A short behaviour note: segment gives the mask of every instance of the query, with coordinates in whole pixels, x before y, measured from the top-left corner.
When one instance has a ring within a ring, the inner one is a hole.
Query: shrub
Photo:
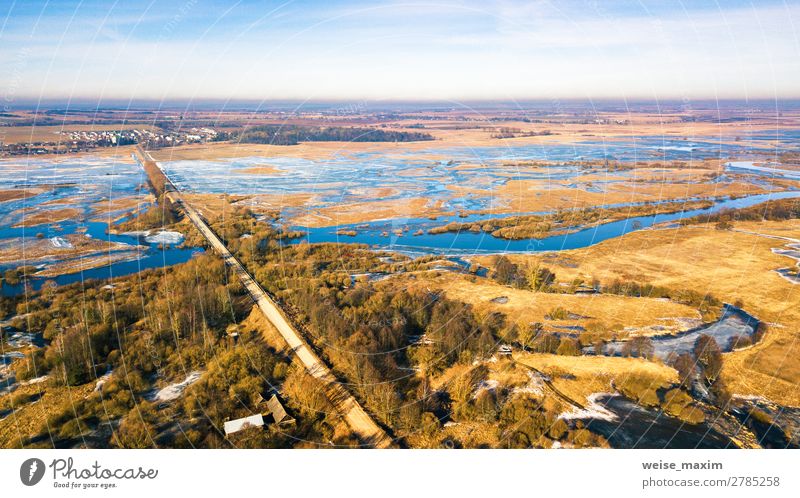
[[[556,352],[558,355],[567,356],[576,356],[580,354],[580,346],[577,340],[567,337],[562,337]]]
[[[545,313],[545,318],[549,320],[567,320],[570,316],[570,312],[562,307],[559,306],[552,309],[546,314]]]

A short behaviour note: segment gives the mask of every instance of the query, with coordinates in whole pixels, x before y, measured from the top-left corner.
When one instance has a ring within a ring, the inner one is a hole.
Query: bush
[[[660,400],[657,393],[657,389],[661,387],[660,383],[650,376],[638,374],[631,374],[618,381],[617,386],[620,391],[627,397],[636,401],[645,406],[652,407],[660,406]]]
[[[152,422],[155,418],[155,414],[151,404],[143,402],[128,412],[128,413],[121,421],[119,426],[115,434],[115,443],[119,448],[140,449],[152,448],[154,445],[154,440],[157,432]]]
[[[532,397],[522,396],[516,396],[507,401],[502,409],[500,417],[500,425],[503,430],[512,431],[512,447],[528,447],[536,443],[550,428],[550,424],[540,402]]]
[[[747,336],[735,336],[730,338],[728,346],[729,350],[734,350],[746,348],[753,344],[752,340]]]
[[[517,265],[513,263],[505,256],[498,256],[495,261],[495,269],[493,277],[498,283],[515,287],[523,287],[526,281],[524,276]]]
[[[563,419],[559,418],[552,424],[548,432],[549,437],[555,440],[558,440],[562,439],[569,429],[566,423]]]
[[[679,417],[684,409],[693,401],[691,396],[687,393],[679,388],[673,388],[666,392],[664,396],[664,400],[663,409],[668,413],[676,417]]]
[[[570,316],[570,312],[562,307],[559,306],[552,309],[546,314],[545,313],[545,318],[549,320],[567,320]]]
[[[705,334],[701,334],[696,340],[693,351],[698,362],[703,368],[703,373],[706,379],[712,382],[718,378],[722,368],[722,355],[719,346],[714,338]]]
[[[576,356],[580,354],[580,346],[577,340],[567,337],[563,337],[561,340],[556,352],[558,355],[567,356]]]

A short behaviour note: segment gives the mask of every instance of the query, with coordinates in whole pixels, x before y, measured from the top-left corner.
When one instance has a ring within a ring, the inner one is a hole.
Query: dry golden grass
[[[404,217],[442,216],[453,213],[442,209],[444,201],[440,200],[433,202],[428,198],[416,197],[381,201],[368,201],[343,204],[316,209],[307,214],[297,217],[292,220],[294,224],[310,227],[318,227],[333,226]]]
[[[604,140],[611,142],[638,136],[676,137],[697,136],[746,136],[760,130],[775,130],[775,117],[749,120],[745,123],[684,122],[679,114],[617,113],[598,113],[595,117],[603,122],[571,122],[569,117],[553,116],[550,123],[529,123],[521,121],[509,121],[499,125],[491,121],[492,114],[465,113],[473,121],[463,121],[464,112],[453,112],[451,119],[385,122],[390,130],[405,130],[409,124],[418,123],[425,126],[424,131],[433,135],[436,140],[410,143],[330,142],[303,143],[293,146],[282,146],[220,142],[184,146],[156,151],[153,154],[156,160],[216,159],[255,156],[278,156],[323,159],[339,155],[357,152],[401,153],[427,151],[441,147],[513,146],[550,143],[554,144]],[[521,133],[549,131],[553,134],[507,139],[492,138],[500,126],[518,128]],[[781,117],[781,126],[786,127],[800,124],[796,113],[788,113]],[[745,139],[738,141],[732,138],[720,142],[744,145],[755,145]],[[302,124],[317,124],[310,115]],[[445,156],[435,157],[435,153],[429,159],[441,160]],[[760,147],[766,146],[762,141]]]
[[[45,190],[41,188],[21,188],[19,189],[14,189],[0,190],[0,202],[4,202],[26,198],[32,197],[41,193]]]
[[[105,216],[107,220],[100,221],[108,221],[107,218],[111,213],[122,210],[129,211],[134,211],[139,209],[146,203],[152,204],[155,200],[153,194],[141,194],[143,195],[130,196],[112,199],[103,200],[95,203],[91,206],[92,212],[96,217],[101,218]]]
[[[233,171],[236,174],[266,175],[279,175],[285,171],[272,166],[266,165],[261,165],[242,169],[237,169]]]
[[[109,265],[112,263],[122,261],[133,261],[139,258],[141,254],[134,251],[121,251],[81,257],[77,259],[68,261],[61,261],[51,264],[45,269],[36,273],[36,277],[55,277],[60,275],[69,274]]]
[[[554,386],[567,396],[581,403],[586,403],[590,394],[600,392],[612,392],[611,381],[622,382],[626,377],[633,376],[653,379],[654,385],[667,385],[677,382],[677,371],[662,364],[637,358],[606,357],[600,356],[566,356],[532,353],[517,353],[514,358],[522,364],[536,368],[550,377]]]
[[[741,196],[767,192],[762,187],[743,182],[727,184],[693,183],[680,183],[682,173],[675,178],[668,176],[663,179],[649,183],[622,181],[608,184],[606,192],[594,192],[579,188],[567,188],[559,182],[550,182],[542,180],[511,180],[490,192],[471,186],[453,185],[447,187],[458,197],[470,194],[480,196],[490,195],[494,200],[492,213],[510,213],[533,212],[592,207],[600,205],[685,199],[698,197]],[[681,170],[670,170],[670,174]]]
[[[19,447],[24,438],[47,432],[47,419],[68,403],[76,402],[85,398],[93,391],[95,383],[91,382],[77,387],[51,387],[44,383],[21,386],[8,396],[13,396],[21,394],[43,394],[39,400],[25,405],[19,408],[0,422],[0,447],[4,448]]]
[[[201,144],[195,144],[172,148],[168,148],[152,151],[151,154],[156,161],[203,160],[215,160],[242,157],[294,157],[315,160],[330,159],[338,156],[361,152],[405,152],[431,147],[435,142],[429,142],[401,143],[340,142],[317,142],[303,143],[291,146],[285,146],[262,144],[243,144],[231,142],[220,142]]]
[[[82,211],[76,208],[67,208],[48,210],[38,210],[34,208],[24,212],[22,220],[13,227],[33,227],[39,225],[59,222],[78,218],[82,215]]]
[[[435,277],[426,275],[416,280],[406,280],[409,286],[444,290],[448,297],[472,304],[478,313],[497,311],[506,315],[508,320],[524,326],[534,322],[543,322],[547,328],[556,325],[579,325],[584,326],[593,321],[603,324],[606,329],[614,329],[616,337],[624,337],[630,334],[649,335],[657,333],[647,327],[655,325],[671,327],[674,332],[683,329],[680,319],[699,319],[697,310],[681,304],[659,299],[630,297],[610,295],[578,295],[545,293],[513,288],[501,285],[487,279],[477,279],[473,282],[470,277],[451,273],[443,273]],[[560,320],[549,320],[544,317],[557,306],[584,318]],[[504,304],[492,302],[493,298],[505,296],[509,301]],[[632,327],[640,330],[622,330],[626,327]],[[613,334],[609,330],[608,339]]]
[[[249,199],[249,196],[232,196],[221,194],[204,194],[186,193],[182,196],[208,220],[212,220],[229,215],[235,211],[233,204],[239,201]]]
[[[234,204],[248,207],[252,212],[262,214],[275,212],[288,207],[299,207],[318,202],[319,197],[317,193],[283,194],[285,193],[271,195],[267,194],[240,195],[184,193],[183,196],[208,219],[213,219],[231,211],[235,208]]]
[[[725,355],[724,377],[734,393],[745,395],[763,395],[783,405],[800,406],[800,364],[796,361],[800,337],[800,286],[794,285],[779,276],[774,270],[791,264],[793,260],[773,253],[772,248],[784,246],[785,241],[749,233],[716,230],[708,225],[676,229],[640,231],[587,248],[555,254],[511,256],[516,262],[541,263],[555,271],[559,278],[566,280],[576,277],[595,277],[607,283],[616,279],[645,282],[672,288],[692,289],[699,292],[708,292],[727,302],[743,301],[745,309],[772,326],[762,342],[750,348]],[[744,223],[736,225],[741,229],[764,234],[800,238],[800,222],[793,220],[780,222]]]
[[[13,239],[0,248],[0,263],[9,264],[22,261],[31,264],[52,258],[71,259],[96,253],[101,253],[108,255],[113,252],[130,252],[134,247],[127,245],[85,237],[79,234],[69,234],[61,237],[70,243],[72,247],[54,247],[50,239],[41,239],[29,240],[23,245],[20,239]]]

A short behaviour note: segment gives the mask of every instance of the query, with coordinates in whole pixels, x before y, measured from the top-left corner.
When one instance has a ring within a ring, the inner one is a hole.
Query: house
[[[263,429],[267,424],[284,425],[288,425],[295,424],[295,419],[288,415],[281,403],[277,395],[273,394],[269,399],[265,401],[259,396],[258,404],[265,403],[269,413],[265,415],[259,414],[224,422],[224,429],[226,437],[233,434],[249,428],[259,428]]]
[[[507,345],[500,345],[498,349],[498,354],[505,356],[510,355],[513,353],[511,346]]]
[[[224,422],[224,429],[226,437],[231,434],[233,434],[249,428],[263,428],[264,424],[264,420],[262,414],[257,414],[246,417]]]
[[[265,402],[272,418],[272,423],[279,425],[295,424],[295,420],[288,415],[277,396],[274,393],[271,398]]]

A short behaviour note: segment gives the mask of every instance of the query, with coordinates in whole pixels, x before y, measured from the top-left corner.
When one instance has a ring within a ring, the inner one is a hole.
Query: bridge
[[[391,446],[392,440],[384,430],[379,426],[345,387],[338,380],[327,365],[314,351],[281,308],[246,270],[244,266],[227,248],[220,238],[215,234],[197,211],[183,199],[179,191],[153,158],[141,146],[137,146],[136,150],[151,185],[157,196],[165,195],[177,208],[181,209],[205,238],[210,246],[236,274],[251,297],[264,316],[277,330],[291,349],[295,356],[311,376],[319,381],[327,398],[352,431],[365,445],[378,448],[386,448]]]

